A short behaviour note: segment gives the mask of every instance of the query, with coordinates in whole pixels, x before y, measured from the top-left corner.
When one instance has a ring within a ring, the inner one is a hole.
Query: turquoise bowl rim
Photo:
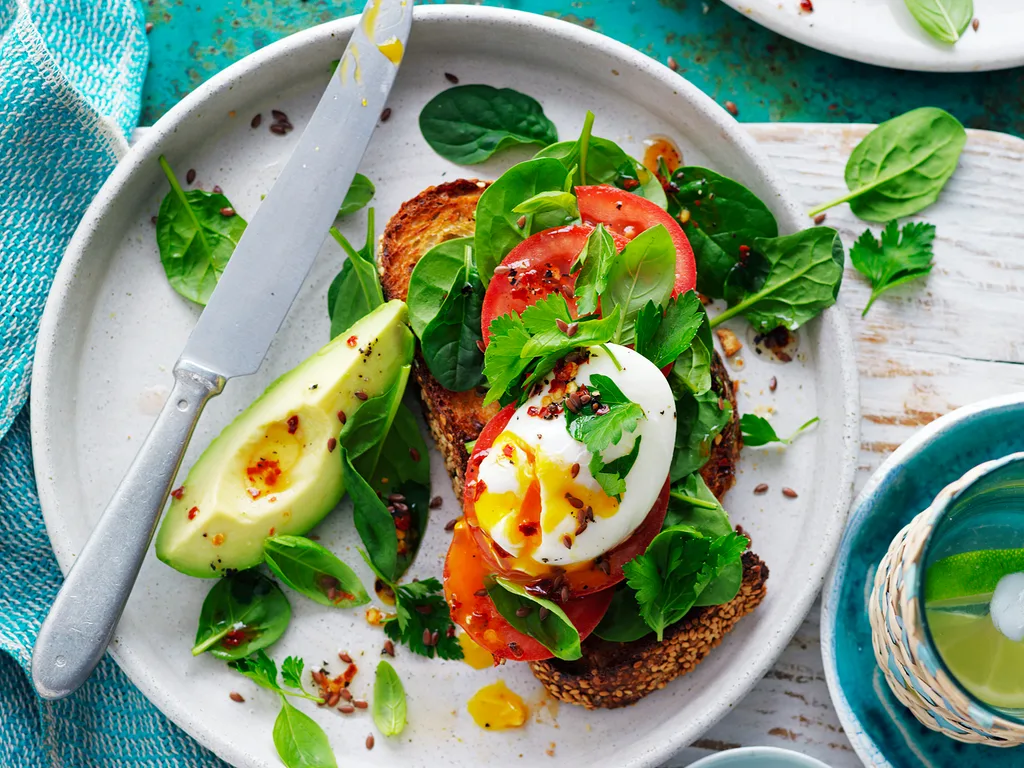
[[[754,746],[726,750],[703,758],[691,764],[688,768],[706,768],[721,764],[727,765],[735,759],[745,757],[756,759],[758,758],[773,757],[788,761],[795,768],[830,768],[827,764],[817,759],[792,750],[765,746]]]
[[[947,432],[960,427],[967,421],[981,414],[1024,405],[1024,392],[990,398],[962,407],[942,416],[925,426],[909,438],[881,464],[855,499],[835,560],[827,575],[822,595],[821,620],[821,649],[826,681],[830,695],[845,734],[865,766],[881,768],[893,768],[883,752],[861,725],[841,687],[835,654],[836,620],[843,579],[846,575],[846,556],[851,542],[869,516],[872,506],[889,482],[895,479],[909,459],[927,450]]]

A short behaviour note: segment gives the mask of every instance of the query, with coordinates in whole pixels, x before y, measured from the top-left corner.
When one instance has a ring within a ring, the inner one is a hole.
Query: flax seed
[[[667,66],[673,71],[678,71],[679,66],[676,60],[673,56],[669,56],[667,60]]]
[[[487,596],[488,592],[485,588],[484,589],[480,589],[474,592],[475,597],[476,596],[481,597]]]
[[[346,703],[339,706],[337,710],[344,714],[350,714],[354,713],[355,709],[351,704]]]
[[[443,502],[442,497],[438,496],[434,496],[430,501],[428,505],[430,509],[436,509],[442,506]]]
[[[774,375],[770,380],[769,384],[769,388],[772,392],[776,391],[778,383],[777,379]]]
[[[383,649],[383,653],[393,657],[395,656],[395,650],[393,642],[391,640],[387,640],[384,645]]]
[[[212,192],[215,194],[223,194],[223,189],[218,185],[214,185]]]
[[[280,122],[288,122],[288,116],[282,111],[276,109],[272,109],[271,112],[273,119]]]
[[[219,210],[220,214],[225,217],[228,218],[232,217],[236,215],[236,210],[229,206],[228,207],[224,207]]]
[[[368,708],[368,703],[364,700],[353,700],[351,703],[355,708],[360,709],[364,709]]]
[[[569,503],[573,508],[578,509],[582,509],[584,506],[584,502],[581,500],[566,492],[566,498]]]
[[[338,411],[337,416],[339,422],[343,425],[346,423],[347,419],[346,415],[344,411]]]
[[[229,698],[233,701],[237,703],[244,703],[245,700],[243,696],[237,692],[232,691],[229,695]]]
[[[558,330],[564,334],[568,332],[568,325],[565,321],[560,318],[556,318],[555,323]]]
[[[327,442],[327,446],[328,452],[333,452],[337,445],[337,439],[333,437],[330,437]]]
[[[358,390],[353,394],[361,401],[367,401],[369,398],[366,392],[362,390]]]
[[[566,284],[562,284],[559,289],[563,296],[568,299],[573,299],[575,298],[573,290],[570,286]]]
[[[444,76],[449,82],[453,84],[459,84],[459,78],[455,75],[445,71]]]
[[[971,24],[972,28],[976,33],[978,30],[980,25],[980,21],[978,18],[974,18]]]
[[[373,734],[369,734],[366,739],[365,745],[367,750],[371,750],[374,748],[375,740]]]
[[[189,169],[186,174],[186,180],[187,184],[193,184],[196,178],[196,173],[195,169]]]
[[[754,488],[753,493],[759,495],[766,493],[769,489],[769,485],[766,483],[760,483]]]
[[[725,101],[723,106],[733,117],[737,116],[739,111],[737,106],[734,102],[730,101]]]
[[[575,479],[578,475],[580,471],[580,463],[574,463],[571,467],[571,477]]]
[[[447,533],[453,531],[458,521],[458,518],[451,519],[445,524],[444,529]]]
[[[380,117],[380,122],[387,122],[390,117],[392,113],[392,109],[389,107],[387,107],[382,110]]]
[[[340,699],[340,691],[336,691],[330,695],[326,701],[326,705],[333,708],[337,705]]]
[[[338,653],[338,656],[341,661],[347,664],[354,663],[351,657],[348,653],[343,651]]]
[[[574,337],[578,331],[579,326],[578,322],[571,322],[567,327],[565,332],[568,337]]]
[[[522,606],[517,608],[515,612],[516,616],[520,618],[524,618],[530,614],[531,612],[530,608],[526,606]]]
[[[258,112],[251,120],[250,125],[253,129],[257,128],[261,125],[262,121],[262,115]]]
[[[416,448],[410,447],[409,452],[411,459],[415,462],[420,462],[421,456],[419,452]]]
[[[428,647],[432,646],[432,637],[430,628],[425,628],[423,632],[422,639],[423,644]]]
[[[352,699],[352,695],[351,691],[347,688],[342,688],[340,692],[341,698],[347,702],[350,702]]]
[[[570,590],[568,586],[564,584],[560,591],[560,599],[562,603],[567,603],[570,598]]]
[[[814,217],[813,221],[815,225],[820,225],[825,221],[827,216],[826,213],[821,213]]]
[[[797,498],[798,496],[797,492],[791,488],[785,487],[781,490],[783,495],[788,498]]]
[[[538,618],[542,623],[550,614],[550,610],[543,606],[540,606],[538,613]]]
[[[480,352],[483,353],[485,352],[486,348],[482,340],[481,339],[477,339],[475,343]]]
[[[145,31],[148,35],[153,30],[154,26],[155,25],[151,22],[147,22],[145,25]]]

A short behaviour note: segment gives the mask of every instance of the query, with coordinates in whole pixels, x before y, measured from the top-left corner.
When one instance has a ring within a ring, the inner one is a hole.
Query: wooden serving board
[[[840,298],[857,344],[862,416],[858,491],[886,457],[919,427],[958,407],[987,397],[1024,390],[1024,148],[1024,140],[1003,134],[972,130],[958,169],[937,203],[913,219],[936,224],[935,265],[928,279],[891,290],[876,302],[866,319],[860,316],[870,294],[868,283],[848,263]],[[819,642],[820,606],[816,605],[776,665],[732,713],[668,764],[681,767],[708,753],[740,746],[768,745],[792,749],[818,758],[834,768],[851,768],[862,765],[842,731],[826,688]],[[747,127],[771,157],[799,203],[808,208],[846,193],[842,172],[852,149],[873,126],[816,124],[752,124]],[[844,204],[828,212],[826,223],[839,229],[847,249],[868,226],[877,236],[882,226],[859,221]]]

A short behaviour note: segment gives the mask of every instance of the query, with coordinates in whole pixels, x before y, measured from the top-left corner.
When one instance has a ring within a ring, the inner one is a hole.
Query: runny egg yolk
[[[479,727],[489,730],[501,730],[520,727],[525,723],[529,713],[522,698],[506,686],[504,682],[500,680],[479,690],[469,701],[467,707],[470,714]]]

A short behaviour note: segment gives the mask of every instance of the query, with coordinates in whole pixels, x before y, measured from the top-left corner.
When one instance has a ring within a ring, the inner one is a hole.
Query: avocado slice
[[[393,300],[375,309],[294,369],[274,381],[269,388],[214,439],[191,468],[181,488],[174,492],[156,540],[157,558],[187,575],[216,578],[229,570],[243,570],[263,561],[263,542],[269,536],[305,533],[316,525],[339,503],[344,494],[342,468],[336,445],[343,421],[368,400],[407,380],[414,344],[405,303]]]

